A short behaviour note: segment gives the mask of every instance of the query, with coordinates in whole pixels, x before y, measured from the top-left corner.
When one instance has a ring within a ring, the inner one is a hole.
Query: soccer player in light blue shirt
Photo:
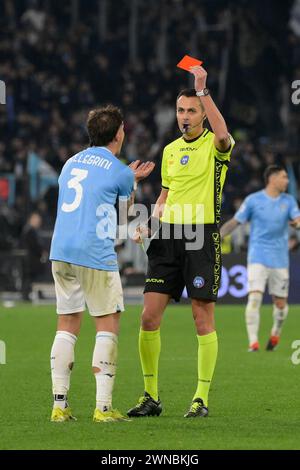
[[[128,200],[133,190],[134,174],[130,167],[125,165],[107,148],[103,146],[97,146],[87,148],[69,159],[63,167],[59,180],[59,193],[57,215],[51,247],[50,259],[68,262],[81,266],[108,271],[118,271],[117,257],[114,247],[114,241],[116,237],[117,223],[117,214],[115,206],[118,198]]]
[[[283,323],[288,313],[289,263],[288,243],[289,233],[289,225],[300,228],[300,212],[295,198],[285,192],[288,186],[288,176],[284,167],[277,165],[270,165],[265,172],[265,179],[266,185],[265,189],[249,195],[239,209],[233,219],[229,220],[221,229],[221,237],[225,236],[232,232],[239,224],[250,222],[250,234],[248,250],[248,273],[249,293],[246,311],[246,322],[249,341],[249,351],[259,351],[258,335],[260,314],[260,308],[267,282],[268,284],[269,292],[273,299],[273,324],[270,337],[266,349],[270,351],[276,347],[279,341]]]
[[[90,140],[90,147],[71,157],[65,164],[59,178],[59,193],[56,221],[51,246],[50,256],[56,292],[58,320],[57,330],[51,352],[51,370],[54,401],[51,420],[57,422],[67,421],[73,418],[67,399],[67,395],[70,385],[70,376],[74,361],[74,348],[80,328],[81,320],[86,303],[90,314],[94,317],[97,334],[92,363],[92,367],[96,381],[96,406],[93,418],[95,422],[117,421],[125,419],[120,412],[112,408],[112,394],[116,369],[117,348],[120,312],[124,310],[122,289],[114,245],[117,227],[117,217],[115,205],[118,203],[126,207],[134,201],[132,196],[134,187],[138,181],[148,176],[154,168],[154,164],[149,162],[144,163],[134,162],[128,167],[118,159],[125,135],[122,115],[118,107],[108,106],[90,111],[87,122],[87,128]]]

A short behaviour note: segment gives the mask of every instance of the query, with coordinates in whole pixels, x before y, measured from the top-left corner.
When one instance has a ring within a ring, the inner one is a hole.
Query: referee
[[[166,146],[163,153],[162,166],[162,189],[152,216],[160,219],[161,223],[158,235],[151,242],[147,252],[148,258],[148,270],[144,292],[144,306],[139,337],[139,350],[144,379],[144,394],[139,400],[137,405],[129,410],[127,414],[131,417],[158,416],[163,411],[158,392],[158,366],[161,346],[160,327],[163,314],[171,298],[179,301],[185,285],[191,301],[192,310],[198,341],[198,385],[189,410],[184,417],[208,417],[208,395],[217,357],[218,343],[214,319],[214,310],[220,284],[221,260],[219,227],[222,191],[234,141],[228,132],[225,121],[215,104],[206,85],[207,73],[203,67],[197,66],[190,69],[195,78],[194,89],[185,89],[178,94],[176,106],[178,126],[183,135]],[[213,132],[202,126],[207,117]],[[141,234],[137,234],[136,241],[141,243]],[[191,244],[191,234],[195,235]]]

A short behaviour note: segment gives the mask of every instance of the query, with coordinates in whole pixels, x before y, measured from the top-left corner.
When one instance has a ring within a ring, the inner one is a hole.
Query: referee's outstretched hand
[[[138,182],[148,177],[153,170],[155,166],[155,162],[148,162],[140,163],[140,160],[137,160],[133,162],[128,166],[133,170],[135,177],[135,181]]]

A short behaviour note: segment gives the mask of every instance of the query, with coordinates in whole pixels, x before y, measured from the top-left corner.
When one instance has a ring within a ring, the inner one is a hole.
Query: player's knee
[[[283,310],[286,306],[287,302],[286,299],[281,298],[277,298],[276,300],[275,298],[274,304],[278,309]]]
[[[260,309],[262,301],[263,295],[261,292],[250,292],[248,298],[247,307],[246,307],[248,311],[256,311]]]
[[[92,366],[92,370],[93,374],[96,374],[102,371],[101,370],[99,367]]]
[[[215,328],[210,325],[198,325],[196,324],[197,335],[202,336],[204,336],[209,334],[216,330],[213,329]]]
[[[142,317],[141,326],[142,330],[147,331],[154,331],[158,329],[160,325],[160,323],[154,319],[148,319],[150,318],[144,319]]]
[[[205,335],[211,333],[213,330],[214,332],[214,323],[212,319],[208,317],[200,316],[195,316],[194,319],[197,332],[198,335]]]
[[[73,315],[75,314],[72,314],[68,315],[60,315],[60,316],[57,329],[59,330],[66,331],[77,336],[79,335],[80,327],[80,321],[81,323],[80,317]]]
[[[141,321],[141,326],[143,330],[148,331],[153,331],[159,328],[160,324],[160,320],[150,308],[145,307],[142,314]]]

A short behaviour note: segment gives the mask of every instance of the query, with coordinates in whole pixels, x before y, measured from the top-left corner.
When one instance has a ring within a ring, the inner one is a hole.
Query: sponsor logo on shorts
[[[163,279],[153,278],[147,278],[146,281],[146,283],[164,283],[165,281]]]
[[[180,161],[180,162],[182,165],[186,165],[187,164],[189,160],[189,156],[187,155],[186,155],[182,157]]]
[[[204,278],[200,276],[196,276],[193,281],[193,284],[195,288],[203,288],[205,284],[205,282]]]

